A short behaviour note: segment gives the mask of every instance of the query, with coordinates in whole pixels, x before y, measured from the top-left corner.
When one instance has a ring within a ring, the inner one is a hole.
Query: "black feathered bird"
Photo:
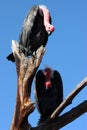
[[[39,124],[45,121],[52,113],[60,104],[63,100],[63,86],[62,79],[59,72],[55,70],[49,69],[51,68],[47,68],[43,70],[44,71],[40,70],[38,71],[35,77],[35,99],[37,108],[40,114],[40,119]]]
[[[19,41],[19,47],[20,49],[24,54],[26,56],[32,55],[34,51],[36,51],[42,44],[45,47],[46,44],[48,39],[48,35],[52,33],[54,31],[54,27],[51,24],[51,19],[50,14],[48,10],[45,6],[33,6],[29,12],[28,13],[24,21],[24,22],[20,36]],[[7,59],[13,61],[14,63],[14,57],[12,52],[7,58]]]

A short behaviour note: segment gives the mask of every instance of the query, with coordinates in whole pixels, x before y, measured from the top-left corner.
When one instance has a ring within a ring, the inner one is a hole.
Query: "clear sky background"
[[[63,80],[64,90],[64,98],[74,89],[77,84],[87,76],[87,0],[6,0],[1,0],[0,5],[0,100],[0,130],[9,130],[10,128],[11,123],[14,110],[16,97],[17,83],[17,77],[16,73],[15,64],[11,63],[6,60],[6,56],[11,52],[11,40],[18,40],[26,13],[28,12],[33,5],[39,5],[43,4],[47,6],[50,11],[52,18],[53,24],[55,27],[55,31],[49,38],[48,43],[46,47],[46,51],[41,64],[39,68],[44,68],[44,65],[48,65],[54,69],[58,69],[61,74]],[[83,130],[81,129],[87,130],[87,113],[86,113],[74,121],[63,128],[60,130]],[[87,86],[73,101],[71,105],[67,107],[67,108],[63,113],[69,110],[77,105],[83,101],[87,99]],[[39,115],[36,109],[35,112],[29,117],[30,123],[34,126],[36,126],[36,124],[39,118]],[[32,88],[32,100],[34,100],[33,89],[33,85]]]

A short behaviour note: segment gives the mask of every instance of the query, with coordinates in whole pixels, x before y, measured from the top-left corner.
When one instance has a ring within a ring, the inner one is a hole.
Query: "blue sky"
[[[58,70],[61,74],[63,80],[64,90],[64,98],[74,89],[77,84],[87,76],[87,22],[87,0],[33,0],[14,0],[16,1],[8,0],[9,1],[3,0],[0,4],[0,58],[0,89],[1,87],[0,96],[1,99],[0,104],[0,130],[2,129],[5,130],[9,130],[11,123],[14,110],[16,97],[17,83],[17,78],[16,73],[15,64],[11,63],[6,60],[6,56],[11,52],[11,40],[18,40],[25,16],[29,9],[34,5],[39,5],[43,4],[47,6],[50,11],[52,18],[53,24],[55,27],[55,31],[49,38],[48,43],[46,47],[46,51],[41,64],[39,68],[43,68],[45,64],[46,65]],[[86,113],[68,125],[61,129],[62,130],[68,130],[66,129],[75,130],[82,130],[82,129],[86,130],[87,128],[87,113]],[[69,110],[73,107],[74,107],[83,101],[87,99],[87,86],[73,101],[71,105],[67,107],[67,108],[64,112]],[[30,122],[34,127],[39,119],[39,115],[36,109],[35,111],[29,118]],[[32,88],[32,100],[34,100],[33,89],[33,85]]]

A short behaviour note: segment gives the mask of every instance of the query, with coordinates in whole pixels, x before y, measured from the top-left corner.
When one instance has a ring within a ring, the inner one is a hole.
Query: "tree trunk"
[[[47,121],[36,127],[32,127],[28,122],[28,116],[33,112],[35,108],[34,109],[34,104],[35,103],[31,102],[30,96],[31,92],[31,87],[33,79],[38,68],[40,64],[45,51],[45,48],[42,46],[37,50],[36,55],[35,57],[31,57],[29,58],[24,56],[23,53],[20,53],[18,45],[15,41],[12,41],[12,49],[15,59],[16,66],[17,72],[18,85],[17,86],[17,93],[16,104],[14,113],[10,130],[58,130],[58,129],[63,127],[74,120],[80,116],[84,113],[87,112],[87,101],[85,101],[68,112],[62,115],[57,118],[55,118],[57,114],[60,114],[72,101],[77,94],[86,86],[87,86],[87,77],[79,84],[77,85],[76,89],[69,94],[66,98],[60,105],[52,114]]]

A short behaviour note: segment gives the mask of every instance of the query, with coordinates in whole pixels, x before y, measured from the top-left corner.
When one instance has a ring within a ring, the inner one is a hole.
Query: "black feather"
[[[55,70],[54,69],[52,79],[51,80],[54,87],[55,85],[57,93],[58,101],[57,105],[59,106],[60,104],[63,100],[63,84],[61,76],[59,72]]]
[[[45,81],[45,77],[43,71],[39,70],[36,75],[35,80],[35,99],[36,97],[35,101],[36,99],[37,108],[40,114],[40,119],[39,123],[40,123],[46,120],[52,113],[60,104],[63,100],[63,85],[61,76],[59,72],[55,70],[54,72],[53,70],[53,74],[51,78],[52,86],[52,87],[46,90],[44,86]]]
[[[41,102],[41,97],[43,93],[44,89],[44,87],[45,77],[42,70],[39,70],[36,75],[35,78],[35,98],[38,111],[41,113],[41,112],[40,108],[39,110]]]
[[[34,51],[36,51],[41,45],[45,46],[47,42],[48,38],[48,34],[46,30],[45,29],[44,22],[44,18],[40,11],[40,10],[39,6],[33,6],[29,12],[28,13],[24,21],[24,22],[20,36],[19,41],[19,47],[20,49],[24,54],[26,56],[32,55]],[[13,54],[11,54],[6,58],[9,60],[14,61],[14,57]]]

